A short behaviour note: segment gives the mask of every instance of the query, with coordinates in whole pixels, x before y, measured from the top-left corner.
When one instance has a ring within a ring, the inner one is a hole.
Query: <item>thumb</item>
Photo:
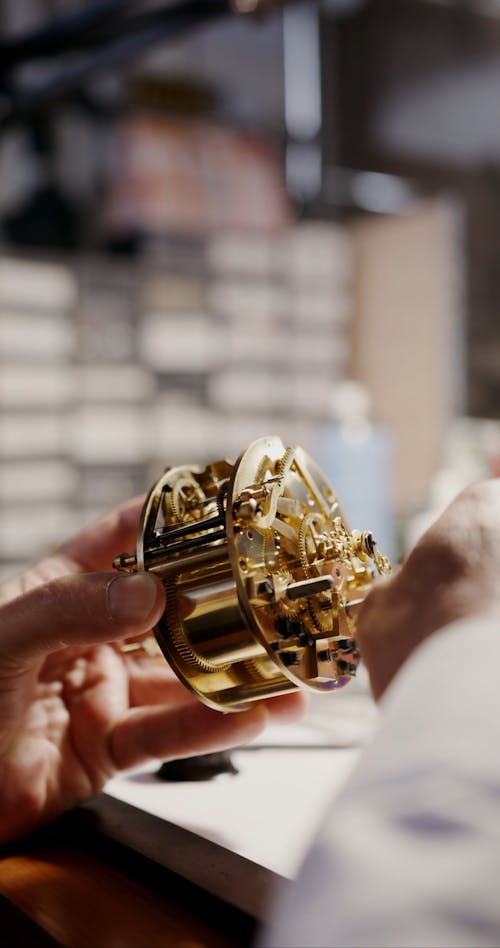
[[[46,583],[11,601],[0,609],[0,658],[36,659],[67,646],[101,643],[146,632],[157,622],[165,607],[165,596],[161,581],[146,571],[132,574],[93,573],[68,575]]]

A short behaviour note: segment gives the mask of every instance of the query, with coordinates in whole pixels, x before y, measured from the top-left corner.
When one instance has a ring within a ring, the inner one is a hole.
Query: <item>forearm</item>
[[[461,621],[432,637],[415,652],[388,691],[382,705],[381,725],[378,735],[320,827],[319,835],[298,881],[277,907],[273,925],[262,941],[267,946],[372,946],[474,946],[500,944],[500,899],[497,892],[500,875],[500,613],[489,617]]]

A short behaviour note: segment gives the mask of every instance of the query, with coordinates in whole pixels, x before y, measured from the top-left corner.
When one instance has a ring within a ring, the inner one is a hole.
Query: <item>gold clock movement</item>
[[[304,688],[325,693],[344,686],[355,674],[359,659],[355,636],[357,611],[376,575],[391,570],[390,561],[378,551],[371,532],[350,531],[334,489],[312,458],[301,447],[286,447],[278,436],[269,436],[254,441],[234,463],[222,459],[203,468],[191,465],[168,468],[147,496],[140,519],[136,554],[120,554],[113,563],[118,570],[149,570],[163,579],[168,607],[154,631],[159,646],[178,677],[208,706],[225,711],[243,710],[252,701]]]

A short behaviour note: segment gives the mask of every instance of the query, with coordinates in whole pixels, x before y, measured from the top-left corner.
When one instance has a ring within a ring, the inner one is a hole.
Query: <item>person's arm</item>
[[[360,643],[376,696],[382,696],[380,731],[320,825],[318,835],[296,882],[284,888],[261,940],[261,948],[286,948],[423,946],[499,946],[500,933],[500,669],[500,484],[494,481],[465,491],[422,539],[397,574],[373,592],[360,616]]]
[[[487,618],[460,621],[422,645],[383,698],[380,730],[340,795],[334,799],[296,882],[284,890],[272,913],[272,924],[261,941],[262,948],[440,948],[500,945],[500,628],[500,613]]]
[[[162,582],[147,572],[128,575],[108,571],[116,553],[131,546],[136,531],[141,502],[126,505],[89,527],[54,554],[19,577],[0,585],[0,844],[15,840],[99,791],[116,771],[155,758],[166,759],[186,756],[248,742],[263,728],[269,716],[286,718],[300,712],[304,700],[297,694],[261,703],[242,713],[222,714],[204,707],[175,677],[165,662],[137,652],[124,653],[119,645],[126,638],[136,638],[148,633],[166,607]]]

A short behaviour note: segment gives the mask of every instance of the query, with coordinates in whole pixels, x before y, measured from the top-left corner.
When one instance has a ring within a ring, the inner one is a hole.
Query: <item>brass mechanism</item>
[[[279,437],[271,436],[254,441],[234,464],[223,459],[204,468],[189,466],[168,469],[148,494],[140,519],[136,555],[120,554],[113,563],[120,570],[148,570],[160,576],[166,589],[167,607],[154,632],[167,660],[181,680],[209,707],[227,711],[242,710],[252,701],[305,688],[315,691],[329,691],[342,687],[355,675],[359,659],[355,639],[356,613],[377,573],[386,573],[392,565],[378,550],[372,534],[349,530],[337,497],[325,475],[302,448],[285,446]]]

